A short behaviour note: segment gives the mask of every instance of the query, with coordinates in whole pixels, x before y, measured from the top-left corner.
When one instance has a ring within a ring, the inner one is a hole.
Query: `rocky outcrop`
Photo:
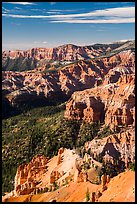
[[[90,201],[95,202],[99,201],[105,193],[109,190],[109,186],[112,185],[113,181],[115,177],[110,180],[110,176],[105,174],[102,175],[101,180],[101,185],[96,185],[91,182],[92,181],[89,182],[88,174],[84,170],[83,172],[82,166],[85,162],[89,162],[92,157],[87,154],[88,153],[85,154],[83,159],[74,154],[76,153],[72,150],[66,150],[66,149],[62,152],[63,148],[62,148],[58,151],[64,155],[64,159],[63,162],[59,165],[54,161],[57,161],[58,156],[56,156],[50,160],[41,155],[39,155],[35,156],[29,164],[26,164],[20,165],[17,171],[16,178],[16,189],[10,193],[4,196],[3,197],[3,202],[9,201],[9,199],[18,200],[22,194],[21,198],[23,198],[23,195],[27,195],[26,196],[25,202],[30,201],[33,196],[33,195],[38,194],[49,191],[53,191],[54,192],[49,192],[42,195],[50,196],[50,200],[56,197],[51,197],[54,193],[58,195],[58,197],[64,188],[65,194],[67,189],[71,186],[69,193],[72,194],[72,190],[73,184],[77,189],[79,185],[83,190],[82,186],[86,186],[85,187],[84,197],[87,188],[90,184],[91,188],[89,192],[92,192],[90,196]],[[26,168],[27,170],[29,166],[29,173],[31,170],[35,170],[35,173],[32,175],[30,172],[30,176],[27,176],[27,180],[25,179],[27,174]],[[41,170],[43,166],[44,165],[48,166],[46,173]],[[73,163],[73,165],[70,169],[69,167],[65,168],[69,163],[72,165],[72,158],[75,159]],[[49,184],[48,187],[44,180],[48,180]],[[56,191],[55,184],[60,188]],[[110,140],[109,136],[106,141]],[[38,166],[40,168],[35,168]],[[67,171],[67,169],[67,168],[70,170]],[[72,157],[70,157],[71,153]],[[132,172],[130,171],[130,173],[134,173]],[[125,172],[123,173],[127,173],[129,172]],[[123,138],[122,141],[124,142]],[[67,159],[68,154],[69,156]],[[64,169],[64,171],[61,170]],[[64,187],[65,184],[65,189]],[[114,196],[114,191],[113,194]]]
[[[81,61],[76,64],[71,65],[60,71],[54,74],[52,73],[48,74],[43,72],[43,73],[35,71],[31,72],[13,72],[9,71],[3,72],[2,79],[3,77],[2,88],[3,90],[7,90],[10,92],[7,96],[8,100],[13,104],[19,103],[19,101],[28,101],[28,97],[32,98],[32,97],[36,99],[42,97],[50,99],[57,98],[66,97],[64,96],[69,96],[75,91],[93,87],[100,79],[100,75],[98,73],[98,68],[97,70],[89,63],[85,61]],[[86,73],[89,71],[89,74]]]
[[[100,185],[96,185],[89,182],[84,183],[86,182],[77,183],[71,182],[70,184],[55,191],[37,195],[27,195],[15,197],[12,197],[8,199],[2,198],[2,202],[32,202],[30,201],[37,202],[50,202],[54,200],[56,200],[56,202],[86,202],[86,196],[87,188],[89,189],[90,199],[91,202],[92,200],[92,194],[94,191],[94,202],[135,202],[135,172],[131,171],[125,171],[127,172],[123,172],[111,179],[107,186],[108,188],[102,194],[101,192]]]
[[[50,184],[54,184],[59,178],[61,178],[64,174],[63,170],[62,172],[54,171],[52,171],[50,175]]]
[[[14,189],[12,192],[8,193],[4,196],[4,199],[7,199],[11,197],[15,197],[20,195],[24,195],[31,194],[29,195],[38,194],[44,192],[55,190],[56,190],[57,185],[59,187],[65,185],[66,185],[73,180],[74,180],[75,166],[75,159],[80,157],[73,150],[65,149],[62,146],[58,151],[58,155],[51,159],[48,158],[40,154],[36,155],[28,164],[23,164],[18,167],[17,170],[14,182]],[[61,155],[64,159],[58,164],[59,155]]]
[[[122,169],[128,169],[129,163],[135,161],[135,133],[134,129],[135,125],[135,65],[134,54],[130,51],[126,51],[109,58],[93,60],[82,60],[72,65],[68,65],[56,73],[48,74],[42,73],[37,70],[33,70],[32,72],[3,72],[2,80],[3,90],[8,90],[7,98],[11,103],[12,105],[17,104],[21,101],[25,102],[31,100],[38,98],[36,97],[54,98],[58,95],[67,96],[71,97],[66,106],[64,117],[71,120],[83,120],[88,123],[104,123],[104,126],[109,126],[112,131],[113,129],[113,134],[103,138],[94,137],[92,141],[86,142],[85,147],[86,151],[90,150],[90,157],[86,153],[83,159],[80,159],[78,155],[71,151],[71,154],[62,148],[59,149],[58,154],[55,161],[53,162],[52,167],[48,166],[49,159],[41,155],[35,156],[29,164],[23,164],[18,167],[15,179],[15,189],[9,196],[23,195],[28,194],[36,194],[42,191],[48,183],[52,190],[56,181],[59,186],[64,185],[73,180],[77,183],[89,181],[93,183],[94,179],[92,176],[96,166],[100,167],[96,160],[100,157],[104,160],[105,164],[110,163],[114,164],[119,161]],[[33,56],[39,59],[45,58],[45,55],[49,59],[54,54],[55,59],[65,59],[72,60],[71,55],[73,53],[73,59],[77,59],[73,49],[70,45],[69,50],[70,55],[66,57],[65,51],[59,51],[59,57],[56,53],[54,49],[52,49],[46,53],[45,49],[35,50],[31,50],[31,54],[25,53],[26,57]],[[100,198],[101,192],[104,193],[107,189],[107,185],[111,182],[109,175],[102,175],[102,186],[100,191],[92,195],[92,201],[95,201]],[[80,56],[86,55],[80,48],[79,50]],[[10,52],[12,57],[16,57],[15,53]],[[25,54],[23,53],[19,53],[16,56]],[[119,133],[115,132],[119,129]]]
[[[134,41],[130,41],[128,42],[120,42],[108,44],[98,44],[86,46],[79,46],[71,44],[67,44],[60,46],[52,48],[33,48],[29,50],[24,51],[22,50],[18,50],[12,51],[14,50],[4,51],[2,53],[2,57],[4,58],[9,57],[13,59],[14,58],[20,57],[27,58],[34,58],[40,60],[44,59],[49,60],[57,60],[64,61],[62,60],[72,61],[91,58],[98,56],[105,53],[109,53],[113,50],[122,50],[123,48],[126,49],[130,48],[135,47],[135,43]]]
[[[74,182],[78,182],[76,183],[83,182],[87,182],[88,178],[88,174],[85,172],[79,171],[78,168],[75,172],[74,177]]]
[[[15,195],[20,195],[29,194],[35,190],[36,186],[39,182],[39,176],[47,171],[47,166],[46,166],[48,162],[48,158],[46,158],[42,155],[38,155],[34,157],[29,164],[23,164],[18,167],[17,172],[15,178],[15,182],[14,187]]]
[[[95,192],[93,192],[92,191],[91,196],[90,202],[95,202],[96,201]]]
[[[20,50],[12,51],[13,50],[6,52],[7,51],[3,51],[2,56],[5,57],[15,58],[20,57],[34,58],[39,60],[43,59],[50,60],[58,60],[62,61],[65,60],[72,61],[84,59],[92,57],[97,56],[105,51],[105,50],[109,45],[104,46],[104,47],[100,45],[100,47],[90,46],[78,46],[71,44],[68,44],[53,48],[33,48],[29,50],[24,51]]]
[[[102,188],[102,192],[106,190],[107,190],[107,185],[106,187],[107,179],[107,175],[105,174],[104,173],[101,177],[101,182]]]
[[[87,122],[104,122],[105,124],[110,126],[110,128],[116,128],[120,126],[123,126],[134,125],[135,121],[134,120],[135,111],[134,113],[135,101],[135,75],[133,74],[125,74],[120,77],[117,83],[111,83],[107,85],[101,85],[97,87],[83,91],[74,93],[71,98],[66,105],[66,110],[64,116],[65,118],[75,120],[73,119],[80,120],[84,120]]]
[[[90,148],[91,155],[96,159],[98,158],[98,156],[102,157],[105,163],[110,162],[114,165],[116,161],[120,161],[120,165],[122,169],[125,166],[127,169],[130,162],[135,162],[135,129],[132,127],[129,128],[125,130],[122,130],[118,133],[114,133],[114,134],[100,139],[96,138],[91,141],[85,143],[85,148],[87,152]]]
[[[125,55],[127,56],[126,61],[121,53],[114,57],[98,59],[90,60],[82,60],[66,66],[55,73],[53,72],[48,73],[44,73],[44,69],[40,68],[39,70],[38,68],[31,71],[21,72],[14,72],[8,71],[2,72],[2,89],[11,93],[7,95],[8,100],[13,104],[19,103],[21,101],[25,102],[29,101],[34,100],[41,97],[51,99],[56,98],[60,98],[71,97],[72,93],[76,91],[83,90],[95,87],[100,87],[101,83],[105,86],[110,85],[116,83],[120,80],[127,80],[125,79],[120,79],[124,76],[134,75],[135,69],[135,57],[132,51],[126,51]],[[92,96],[89,100],[87,108],[84,114],[88,121],[92,120],[95,121],[103,117],[101,112],[103,111],[103,105],[101,100],[99,100],[99,97]],[[83,116],[81,116],[80,107],[79,109],[75,108],[75,112],[78,111],[77,116],[79,118]],[[91,106],[92,101],[94,101],[94,107]],[[89,114],[94,117],[88,119]],[[117,58],[120,58],[118,62]],[[115,60],[118,63],[114,63]],[[129,83],[128,81],[124,83]],[[110,92],[112,90],[107,90]]]
[[[58,156],[57,165],[59,165],[62,161],[62,153],[64,152],[64,148],[60,148],[58,151]]]
[[[90,181],[92,183],[99,183],[99,180],[98,175],[96,171],[96,168],[94,167],[98,167],[101,168],[102,164],[93,159],[93,157],[86,153],[85,154],[83,159],[81,158],[76,159],[75,163],[75,167],[76,169],[74,173],[74,182],[78,182],[77,183]]]
[[[103,174],[101,177],[101,188],[96,190],[96,192],[92,192],[91,195],[90,202],[98,202],[98,200],[102,195],[104,192],[105,191],[107,190],[107,185],[110,181],[110,179],[109,175]]]
[[[102,196],[102,192],[101,194],[100,190],[97,190],[95,193],[95,199],[96,197],[95,201],[99,201],[97,200]]]

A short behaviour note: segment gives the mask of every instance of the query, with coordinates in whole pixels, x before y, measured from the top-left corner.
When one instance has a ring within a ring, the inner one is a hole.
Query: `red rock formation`
[[[63,147],[59,149],[58,152],[58,156],[57,165],[59,165],[62,161],[62,153],[64,152],[64,148]]]
[[[96,201],[95,192],[93,192],[92,191],[91,196],[90,202],[95,202]]]
[[[83,182],[87,182],[88,178],[88,174],[85,172],[79,171],[77,168],[75,171],[74,178],[74,182],[78,182],[76,183]]]
[[[71,44],[67,44],[54,48],[33,48],[29,50],[24,51],[20,50],[4,52],[2,54],[3,58],[9,56],[10,58],[23,57],[32,57],[39,60],[43,59],[50,60],[67,60],[72,61],[79,60],[91,57],[97,56],[105,51],[106,50],[102,47],[101,49],[95,48],[94,50],[93,46],[78,46]]]
[[[28,194],[34,191],[36,185],[39,180],[37,180],[38,174],[41,174],[45,172],[46,170],[46,165],[48,162],[48,158],[46,158],[42,155],[38,155],[34,157],[29,164],[23,164],[18,167],[17,172],[15,178],[15,184],[14,188],[15,192],[15,196],[16,195],[20,194],[18,195]]]
[[[52,171],[50,175],[50,184],[52,184],[56,181],[62,176],[60,172],[56,171]]]
[[[117,127],[121,125],[130,125],[134,124],[134,120],[135,92],[135,76],[132,74],[127,74],[122,76],[116,84],[110,84],[105,86],[103,85],[90,89],[83,91],[74,93],[71,98],[66,105],[66,111],[64,115],[65,118],[70,119],[84,120],[88,122],[96,122],[100,121],[102,122],[104,121],[106,125],[110,125],[111,127],[112,128]]]
[[[106,183],[108,184],[110,181],[110,176],[108,174],[106,180],[107,180]]]
[[[99,201],[97,200],[101,197],[102,193],[99,191],[101,190],[97,190],[95,193],[95,196],[96,200],[94,201]]]
[[[31,71],[21,72],[12,72],[8,71],[2,72],[2,90],[7,90],[11,93],[6,97],[14,104],[18,103],[23,100],[26,101],[32,98],[33,95],[34,98],[41,96],[48,98],[50,98],[69,96],[75,91],[82,90],[95,87],[100,87],[101,84],[106,85],[117,82],[119,84],[126,83],[130,83],[130,80],[134,81],[132,78],[135,71],[135,57],[132,52],[126,51],[125,55],[127,56],[126,61],[122,53],[116,57],[104,58],[96,60],[82,60],[75,63],[71,65],[68,65],[61,70],[56,73],[52,73],[48,74],[39,72],[42,68],[38,72],[38,68]],[[98,120],[100,114],[100,110],[95,110],[99,108],[89,106],[84,112],[88,122],[89,121],[93,119],[88,119],[88,115],[92,115],[94,121]],[[77,114],[77,118],[81,119],[83,116],[83,110],[81,114],[80,108],[75,108],[75,114]],[[119,56],[120,60],[116,63],[114,62]],[[105,90],[111,93],[111,89]],[[98,100],[93,96],[96,101],[97,104]],[[100,107],[100,105],[98,104],[96,106]],[[130,65],[130,60],[132,62]],[[91,107],[92,109],[88,108]],[[125,64],[128,63],[128,65]]]
[[[116,133],[107,137],[106,137],[99,139],[94,139],[91,141],[85,143],[85,148],[87,152],[90,148],[90,153],[95,155],[96,152],[96,158],[97,156],[97,155],[101,155],[106,163],[110,161],[113,165],[115,162],[115,161],[119,160],[123,162],[123,165],[124,163],[127,169],[128,167],[129,162],[135,162],[135,128],[132,127],[132,126],[127,129],[124,129],[122,130],[118,133]],[[122,163],[120,166],[122,167]]]

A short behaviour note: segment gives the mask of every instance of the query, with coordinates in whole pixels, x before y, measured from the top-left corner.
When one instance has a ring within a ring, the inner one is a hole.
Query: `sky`
[[[36,47],[46,47],[48,48],[70,43],[72,44],[84,46],[85,45],[90,45],[98,43],[107,43],[119,41],[135,39],[135,2],[2,2],[2,50],[25,50],[30,49]]]

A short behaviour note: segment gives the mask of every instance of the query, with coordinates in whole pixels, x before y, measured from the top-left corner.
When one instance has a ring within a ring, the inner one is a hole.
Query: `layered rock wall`
[[[85,143],[85,148],[87,152],[90,148],[91,156],[92,154],[95,159],[97,159],[99,155],[104,161],[105,163],[110,162],[114,165],[116,161],[121,161],[121,163],[120,165],[122,169],[124,164],[127,169],[130,162],[135,162],[135,129],[132,127],[129,128],[124,130],[123,130],[118,133],[113,134],[107,137],[105,137],[101,139],[96,138],[91,141]]]
[[[112,90],[114,95],[117,90],[115,85],[115,89],[110,86],[116,83],[120,84],[125,83],[129,84],[132,79],[132,75],[134,75],[135,69],[135,57],[132,51],[126,51],[126,52],[118,54],[117,57],[104,58],[96,60],[82,60],[75,63],[71,65],[67,65],[62,69],[56,73],[44,73],[44,69],[41,71],[37,69],[31,71],[21,72],[2,71],[2,90],[8,90],[10,94],[6,96],[13,104],[23,100],[23,99],[27,101],[32,98],[36,99],[37,97],[52,98],[71,97],[72,93],[76,91],[83,90],[95,87],[100,87],[101,83],[102,85],[110,87],[107,90],[103,88],[102,91],[105,90],[104,94],[111,95]],[[102,100],[103,99],[99,100],[100,94],[99,97],[91,96],[92,100],[96,101],[97,107],[92,107],[91,106],[92,110],[89,108],[91,104],[90,99],[89,100],[87,108],[84,113],[86,118],[90,115],[94,115],[92,120],[95,121],[100,117],[102,121],[102,115],[103,107]],[[75,108],[75,112],[77,112],[79,118],[82,117],[80,109]],[[79,105],[86,106],[80,102]],[[117,59],[117,63],[113,62]],[[97,110],[99,106],[101,110]],[[86,119],[90,121],[91,119]],[[126,56],[126,61],[125,58],[125,54]]]
[[[39,60],[43,59],[50,60],[67,60],[72,61],[79,60],[92,57],[97,56],[105,51],[105,50],[102,46],[102,49],[95,49],[91,46],[78,46],[71,44],[68,44],[54,48],[33,48],[29,50],[24,51],[20,50],[12,51],[12,50],[7,52],[5,51],[2,52],[3,57],[17,58],[18,57],[25,57],[29,58],[32,57]]]
[[[14,187],[15,195],[21,194],[19,195],[28,194],[34,191],[35,188],[39,181],[38,179],[40,174],[41,175],[47,171],[46,167],[47,169],[48,158],[46,158],[42,155],[38,155],[34,157],[29,164],[23,164],[18,167],[17,172],[15,178],[15,182]]]
[[[111,83],[107,85],[104,85],[83,91],[74,93],[71,98],[66,105],[66,110],[64,116],[65,118],[69,119],[84,120],[87,122],[104,122],[107,126],[108,124],[111,128],[115,128],[119,126],[123,126],[134,125],[135,111],[134,106],[135,108],[135,78],[134,74],[126,74],[121,76],[117,83]]]

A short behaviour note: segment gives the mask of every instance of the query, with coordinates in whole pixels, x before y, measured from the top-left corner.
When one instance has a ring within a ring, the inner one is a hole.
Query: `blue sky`
[[[91,45],[97,43],[106,43],[113,42],[121,40],[134,39],[135,37],[135,2],[2,2],[2,50],[29,49],[35,47],[55,47],[64,44],[70,43],[78,45]]]

